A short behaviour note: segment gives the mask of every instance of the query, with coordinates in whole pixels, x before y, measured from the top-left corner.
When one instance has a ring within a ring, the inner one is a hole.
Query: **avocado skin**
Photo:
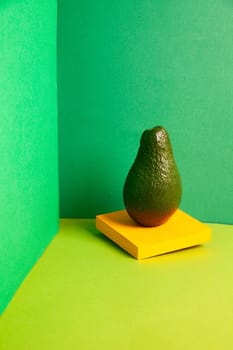
[[[123,191],[123,196],[125,207],[130,217],[142,226],[151,227],[160,225],[166,222],[174,213],[179,206],[181,199],[182,192],[181,179],[179,173],[173,154],[171,143],[167,131],[160,125],[144,131],[141,138],[140,145],[135,161],[130,169],[125,181]]]

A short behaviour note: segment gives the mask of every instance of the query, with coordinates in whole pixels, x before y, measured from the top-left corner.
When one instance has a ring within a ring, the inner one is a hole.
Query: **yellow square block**
[[[204,243],[211,239],[211,229],[207,226],[184,212],[178,209],[166,223],[162,225],[154,227],[145,227],[137,225],[129,216],[125,210],[99,215],[96,216],[96,228],[126,251],[137,259],[141,259],[158,255],[186,248]]]

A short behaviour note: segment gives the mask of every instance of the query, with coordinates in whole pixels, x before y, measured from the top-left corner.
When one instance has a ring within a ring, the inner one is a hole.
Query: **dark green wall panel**
[[[56,84],[56,1],[38,1],[30,0],[18,1],[10,0],[0,2],[0,149],[0,293],[0,313],[2,312],[21,282],[57,231],[58,227],[58,185],[57,162],[57,117]]]
[[[233,77],[232,2],[219,0],[195,1],[164,1],[148,0],[140,1],[128,0],[72,1],[59,0],[58,53],[58,82],[60,142],[60,182],[61,216],[91,217],[98,213],[122,208],[122,188],[125,177],[137,151],[140,135],[144,129],[160,124],[167,128],[172,138],[176,158],[182,175],[184,192],[181,208],[202,220],[217,222],[233,223],[232,209],[233,205],[233,140],[232,136],[233,122],[233,102],[232,95]]]

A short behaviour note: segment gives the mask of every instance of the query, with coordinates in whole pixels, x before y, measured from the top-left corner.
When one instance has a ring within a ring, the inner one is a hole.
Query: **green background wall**
[[[60,182],[61,216],[91,217],[95,214],[123,208],[122,189],[125,177],[135,156],[142,131],[158,124],[165,126],[169,132],[173,143],[175,155],[183,180],[184,193],[181,208],[204,221],[233,223],[233,156],[233,140],[232,136],[233,124],[233,101],[232,96],[233,70],[232,19],[233,2],[225,0],[188,1],[174,0],[166,1],[146,0],[142,1],[128,0],[78,0],[59,0],[58,53],[58,96],[60,136]]]
[[[58,229],[58,190],[57,157],[57,128],[56,83],[56,0],[44,0],[40,1],[32,0],[10,0],[0,2],[0,162],[1,166],[0,171],[0,315],[19,285]]]

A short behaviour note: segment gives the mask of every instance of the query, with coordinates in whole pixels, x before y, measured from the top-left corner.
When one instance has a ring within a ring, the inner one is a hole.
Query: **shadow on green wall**
[[[112,80],[114,75],[118,74],[118,68],[111,67],[110,59],[107,64],[106,59],[112,57],[114,47],[108,48],[104,27],[95,32],[95,27],[102,24],[96,22],[95,7],[99,8],[94,2],[72,1],[67,2],[59,1],[58,30],[58,95],[59,117],[59,132],[60,140],[59,144],[60,164],[60,203],[62,216],[72,216],[91,217],[102,211],[107,211],[111,208],[121,207],[121,185],[119,181],[119,166],[115,149],[119,141],[119,122],[121,118],[117,110],[121,86],[117,81],[116,77]],[[114,88],[116,92],[115,99],[113,94]],[[99,6],[106,5],[106,1]],[[107,17],[105,12],[105,26]]]

